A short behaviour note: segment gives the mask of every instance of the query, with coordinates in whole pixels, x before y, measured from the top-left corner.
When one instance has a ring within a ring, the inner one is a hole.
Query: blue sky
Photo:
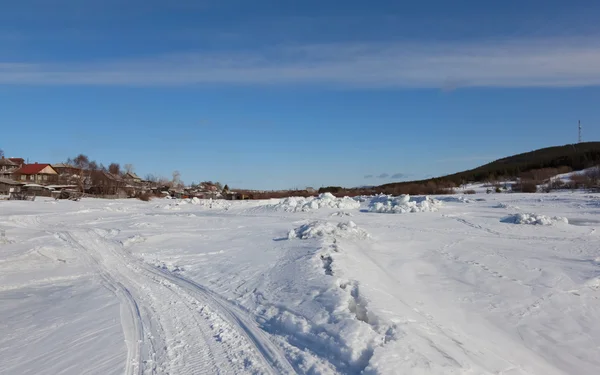
[[[582,119],[585,141],[598,140],[600,119],[600,1],[418,1],[306,1],[276,0],[166,1],[0,0],[0,147],[9,156],[21,156],[37,162],[58,162],[82,152],[105,164],[115,161],[134,164],[138,173],[170,176],[173,170],[180,170],[184,181],[218,180],[231,186],[264,189],[316,187],[328,185],[361,186],[440,175],[470,168],[509,155],[542,147],[576,142],[576,121]]]

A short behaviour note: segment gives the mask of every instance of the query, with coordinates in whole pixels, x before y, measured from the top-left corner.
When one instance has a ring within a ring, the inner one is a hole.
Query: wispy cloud
[[[147,86],[221,84],[256,85],[313,84],[362,88],[390,88],[433,87],[451,90],[462,87],[560,87],[600,85],[600,38],[572,38],[493,40],[467,43],[463,42],[340,44],[332,44],[279,47],[261,51],[185,54],[134,59],[105,61],[40,62],[0,62],[0,84],[47,85],[112,85]]]
[[[391,176],[392,179],[399,179],[404,178],[409,176],[403,173],[396,173]]]
[[[371,179],[375,176],[371,175],[365,175],[364,178],[367,179]]]
[[[389,177],[389,174],[387,173],[383,173],[379,175],[376,177],[380,179],[385,179]]]

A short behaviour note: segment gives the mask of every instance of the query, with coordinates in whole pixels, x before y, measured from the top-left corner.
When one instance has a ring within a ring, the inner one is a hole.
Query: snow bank
[[[314,221],[292,230],[288,233],[288,239],[305,239],[329,236],[349,237],[353,236],[363,238],[370,236],[367,232],[361,229],[352,221],[337,223],[337,224],[329,222]]]
[[[282,210],[289,212],[304,212],[323,208],[344,209],[358,209],[360,206],[360,202],[348,197],[338,198],[330,193],[324,193],[316,197],[302,198],[304,197],[293,197],[285,198],[275,205],[275,209]]]
[[[568,219],[563,217],[549,217],[544,215],[540,215],[531,213],[520,213],[518,214],[511,215],[501,220],[502,222],[509,223],[517,224],[540,225],[551,225],[557,223],[563,223],[568,224]]]
[[[402,195],[398,197],[388,196],[381,195],[383,196],[374,197],[371,201],[369,205],[368,211],[382,213],[401,213],[424,212],[430,212],[437,211],[442,204],[440,200],[433,199],[427,196],[421,197],[411,197],[408,195]]]

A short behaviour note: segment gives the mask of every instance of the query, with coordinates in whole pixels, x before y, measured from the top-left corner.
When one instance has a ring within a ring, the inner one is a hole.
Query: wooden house
[[[41,164],[36,163],[32,164],[25,164],[13,172],[13,179],[20,182],[29,183],[33,183],[43,185],[56,184],[58,181],[58,173],[54,170],[50,164]]]
[[[7,158],[2,157],[1,159],[0,157],[0,178],[11,179],[13,174],[20,166],[16,163]]]

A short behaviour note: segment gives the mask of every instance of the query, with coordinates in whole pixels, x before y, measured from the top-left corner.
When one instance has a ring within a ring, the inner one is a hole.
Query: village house
[[[36,163],[32,164],[25,164],[13,172],[13,180],[21,182],[29,183],[33,183],[43,185],[56,184],[58,181],[58,173],[54,170],[50,164],[41,164]]]
[[[128,172],[123,175],[123,179],[129,183],[132,184],[138,184],[143,182],[143,180],[133,172]]]
[[[53,164],[52,167],[58,174],[58,183],[65,185],[77,184],[81,177],[81,169],[71,165],[63,163],[59,163],[57,164]]]
[[[0,178],[0,195],[9,195],[14,192],[19,192],[21,187],[23,183],[9,179],[1,177]]]
[[[2,157],[1,159],[0,157],[0,178],[11,179],[13,174],[20,166],[16,163],[7,158]]]
[[[126,188],[126,182],[121,177],[101,170],[90,171],[90,185],[92,186],[87,189],[87,193],[99,195],[120,197],[123,198],[127,197]]]

